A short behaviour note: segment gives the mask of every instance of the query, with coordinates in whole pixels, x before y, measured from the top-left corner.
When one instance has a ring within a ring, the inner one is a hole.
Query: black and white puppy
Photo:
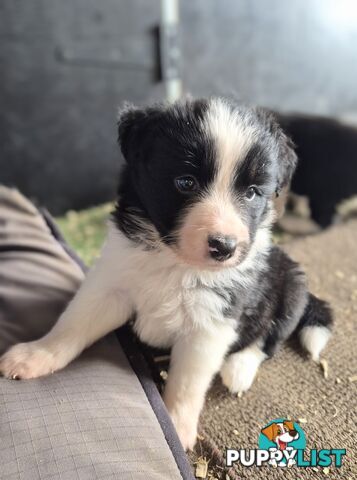
[[[194,447],[199,416],[207,390],[214,375],[220,371],[224,384],[233,392],[242,392],[250,387],[261,362],[273,354],[277,347],[294,332],[299,332],[302,343],[315,360],[329,338],[332,321],[328,306],[308,293],[303,272],[277,247],[272,246],[270,230],[275,217],[273,200],[280,190],[288,186],[296,163],[296,157],[290,142],[271,115],[259,109],[251,109],[215,98],[210,100],[188,101],[168,106],[155,106],[143,109],[128,107],[121,112],[119,122],[119,142],[126,161],[118,192],[118,201],[101,256],[74,298],[51,331],[38,341],[13,346],[0,360],[0,371],[9,378],[34,378],[63,368],[82,351],[98,339],[123,324],[136,312],[134,328],[141,340],[154,347],[172,347],[171,363],[164,400],[185,449]]]

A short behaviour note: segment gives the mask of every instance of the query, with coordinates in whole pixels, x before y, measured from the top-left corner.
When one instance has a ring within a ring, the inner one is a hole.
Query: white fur
[[[214,188],[226,192],[234,178],[234,172],[237,167],[237,161],[243,159],[248,150],[254,142],[257,135],[253,125],[242,121],[241,116],[237,110],[232,110],[228,103],[219,97],[211,100],[207,114],[203,120],[205,129],[209,138],[213,138],[217,147],[217,155],[216,160],[218,165],[217,172],[217,177],[214,183]]]
[[[321,352],[325,347],[331,335],[331,331],[325,327],[321,326],[307,326],[302,329],[300,333],[300,341],[303,346],[311,356],[314,361],[318,361]]]
[[[224,363],[220,371],[223,383],[232,393],[240,393],[250,389],[260,365],[266,357],[266,354],[262,351],[258,345],[252,345],[236,353],[230,355]]]
[[[195,329],[189,334],[181,336],[172,349],[170,369],[164,396],[164,400],[184,448],[192,449],[195,443],[197,434],[197,426],[201,410],[203,406],[206,392],[214,375],[220,368],[225,354],[230,345],[236,339],[236,333],[232,325],[221,325],[218,327],[207,330],[201,328]]]
[[[227,351],[236,338],[235,319],[227,319],[223,313],[227,305],[227,300],[217,295],[212,295],[207,287],[212,287],[216,284],[230,286],[236,280],[248,282],[243,272],[253,264],[256,254],[270,250],[270,233],[264,228],[258,232],[250,253],[240,266],[219,271],[199,270],[179,263],[174,251],[162,244],[155,250],[135,245],[118,230],[111,226],[100,258],[91,270],[74,298],[51,331],[40,340],[26,344],[20,344],[10,349],[0,360],[0,370],[8,377],[34,378],[63,368],[87,347],[107,333],[124,324],[135,310],[137,315],[134,328],[142,341],[157,347],[173,347],[172,358],[165,400],[184,447],[192,448],[195,442],[198,418],[203,404],[206,391],[215,373],[219,371]]]
[[[164,398],[184,448],[192,448],[196,438],[198,420],[207,389],[215,373],[219,371],[229,347],[237,338],[237,319],[226,317],[230,299],[212,293],[208,287],[231,288],[238,282],[245,285],[255,281],[254,274],[246,275],[247,269],[258,268],[270,249],[270,228],[272,217],[266,219],[259,229],[247,257],[238,266],[234,266],[234,258],[221,270],[201,262],[201,268],[182,261],[176,250],[162,243],[155,229],[142,224],[141,216],[133,209],[132,218],[140,227],[136,239],[140,245],[125,237],[118,229],[111,227],[100,258],[91,270],[74,298],[51,331],[40,340],[12,347],[0,360],[0,371],[9,377],[32,378],[47,374],[64,367],[87,347],[109,332],[122,325],[136,312],[134,328],[142,341],[157,347],[172,347],[171,364]],[[230,208],[232,215],[219,226],[227,230],[238,213],[233,204],[232,182],[237,163],[246,154],[256,135],[256,131],[250,122],[242,122],[237,113],[220,99],[211,102],[204,124],[207,133],[217,144],[217,177],[208,193],[217,211],[213,216],[222,219]],[[231,390],[242,391],[248,389],[264,356],[257,345],[229,357],[222,370],[222,377]],[[236,221],[235,229],[243,234],[244,229],[241,221]],[[205,233],[205,249],[207,237]]]
[[[127,290],[121,286],[125,284],[120,276],[120,263],[117,263],[116,246],[117,241],[114,232],[110,232],[108,240],[104,246],[101,258],[88,274],[77,293],[50,332],[39,340],[14,346],[0,359],[0,370],[5,376],[10,377],[18,376],[25,379],[38,377],[63,368],[87,347],[108,333],[126,322],[133,311],[133,302]]]

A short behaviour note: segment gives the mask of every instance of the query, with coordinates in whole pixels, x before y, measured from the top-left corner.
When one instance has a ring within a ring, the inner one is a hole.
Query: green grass
[[[91,265],[100,252],[100,250],[105,238],[107,221],[109,214],[113,209],[113,204],[109,203],[100,206],[91,208],[81,211],[69,211],[63,216],[56,219],[58,225],[64,237],[68,243],[87,265]]]

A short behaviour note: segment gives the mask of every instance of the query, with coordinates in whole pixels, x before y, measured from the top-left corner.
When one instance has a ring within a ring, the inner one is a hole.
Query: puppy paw
[[[308,326],[303,328],[300,333],[300,340],[303,346],[311,356],[313,361],[318,362],[321,352],[325,347],[331,335],[331,332],[328,328],[318,325],[314,326]]]
[[[224,363],[220,372],[223,383],[232,393],[239,393],[247,391],[251,386],[253,382],[260,364],[265,359],[265,355],[257,346],[252,346],[238,352],[230,355]]]
[[[187,416],[184,418],[172,412],[170,415],[175,428],[184,450],[193,450],[197,437],[197,427],[189,416]]]
[[[55,369],[55,359],[52,353],[41,346],[39,342],[30,342],[28,343],[21,343],[14,346],[7,351],[0,359],[0,371],[3,376],[12,379],[28,379],[35,378],[46,375],[53,372]]]

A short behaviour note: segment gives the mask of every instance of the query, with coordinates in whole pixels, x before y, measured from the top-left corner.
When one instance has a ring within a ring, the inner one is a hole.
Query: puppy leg
[[[246,391],[251,387],[259,367],[262,362],[269,357],[272,357],[281,344],[290,336],[296,325],[306,302],[306,295],[303,289],[300,296],[297,287],[296,290],[296,301],[289,303],[286,298],[282,308],[282,313],[280,317],[270,321],[270,328],[263,338],[256,342],[228,356],[221,369],[221,375],[224,385],[233,393],[240,393]],[[261,316],[265,315],[265,312],[261,311]],[[290,311],[295,308],[295,312]]]
[[[259,367],[267,356],[257,344],[253,344],[237,352],[229,355],[222,367],[220,372],[223,383],[232,393],[238,393],[246,391],[251,387]]]
[[[303,315],[299,323],[297,330],[302,345],[311,356],[312,359],[317,362],[321,352],[325,347],[332,333],[333,317],[330,307],[327,303],[311,294],[309,294],[309,299]]]
[[[196,441],[199,416],[204,403],[205,395],[214,375],[219,369],[230,345],[234,340],[236,336],[235,330],[227,326],[221,326],[219,333],[211,332],[195,331],[178,340],[172,350],[169,374],[164,396],[164,400],[184,449],[192,449]]]
[[[125,323],[130,316],[133,310],[132,304],[126,292],[116,285],[116,280],[110,259],[104,254],[95,267],[91,270],[77,293],[57,322],[49,333],[37,341],[17,344],[8,350],[0,359],[0,372],[8,378],[25,379],[34,378],[51,373],[64,367],[77,356],[87,347],[106,334]]]

